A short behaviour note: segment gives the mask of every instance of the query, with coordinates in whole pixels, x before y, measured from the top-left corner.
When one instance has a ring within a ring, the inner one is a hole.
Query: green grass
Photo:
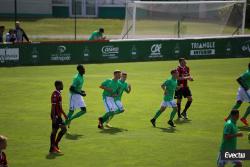
[[[195,81],[190,84],[192,90],[194,101],[189,111],[192,122],[178,124],[175,131],[169,130],[167,123],[171,109],[168,109],[158,120],[156,129],[152,127],[149,121],[159,107],[162,100],[163,92],[159,86],[169,75],[169,71],[177,66],[177,61],[148,62],[136,63],[97,64],[86,65],[86,81],[84,88],[88,94],[85,99],[87,106],[87,115],[73,121],[69,130],[70,135],[63,139],[60,146],[65,155],[56,157],[48,156],[49,142],[49,137],[51,129],[50,114],[50,96],[53,89],[54,80],[59,79],[64,80],[63,105],[66,112],[68,107],[68,90],[72,77],[76,71],[74,65],[4,68],[0,68],[0,104],[1,108],[0,117],[0,133],[9,137],[7,153],[10,167],[30,166],[43,167],[47,166],[60,167],[77,166],[114,167],[131,167],[135,166],[142,167],[170,167],[174,166],[183,167],[211,167],[215,166],[221,140],[224,121],[223,117],[227,115],[234,103],[238,85],[235,80],[246,69],[249,58],[233,59],[191,60],[187,61]],[[130,95],[124,94],[123,101],[126,112],[114,118],[111,124],[116,128],[103,130],[97,129],[97,118],[105,113],[101,95],[101,91],[98,87],[103,80],[111,77],[114,69],[121,69],[128,72],[128,81],[132,86],[132,91]],[[238,148],[249,149],[249,143],[247,139],[247,131],[243,131],[244,137],[238,139]],[[240,113],[244,112],[248,104],[243,103]],[[246,161],[243,166],[249,166],[250,162]],[[240,121],[238,126],[243,126]]]
[[[53,37],[55,35],[74,35],[74,19],[70,18],[63,19],[57,18],[30,19],[29,19],[20,19],[21,25],[28,35],[29,36],[39,35],[52,36],[52,38],[50,37],[40,37],[40,39],[30,38],[35,41],[48,40],[59,40],[58,37]],[[108,35],[121,35],[125,20],[115,19],[81,19],[77,19],[77,34],[80,39],[86,39],[92,32],[100,27],[105,27],[105,33],[109,39],[113,37]],[[177,22],[172,22],[152,21],[138,20],[136,23],[136,35],[147,35],[151,34],[156,35],[163,37],[162,34],[169,35],[177,35]],[[230,27],[226,27],[223,32],[220,26],[214,24],[204,23],[183,22],[181,25],[181,35],[195,35],[199,34],[214,35],[214,33],[231,34],[235,31],[235,28]],[[6,26],[6,32],[10,28],[14,28],[14,21],[10,19],[6,19],[0,18],[0,24]],[[245,28],[245,34],[250,34],[250,29]],[[70,37],[64,37],[65,39]]]

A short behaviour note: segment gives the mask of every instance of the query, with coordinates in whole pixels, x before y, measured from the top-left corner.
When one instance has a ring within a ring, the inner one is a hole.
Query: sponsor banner
[[[118,47],[111,45],[106,45],[101,48],[102,56],[103,57],[110,59],[118,59],[119,55],[118,57],[119,53],[119,47]]]
[[[161,52],[162,46],[162,44],[153,44],[150,49],[150,55],[147,57],[152,58],[162,58],[163,56]]]
[[[52,53],[50,57],[50,60],[53,61],[62,61],[60,62],[65,61],[70,61],[71,59],[71,57],[72,53],[68,52],[67,51],[67,47],[63,45],[59,45],[61,46],[57,46],[56,51],[56,53]]]
[[[192,42],[191,45],[190,56],[202,56],[215,55],[216,53],[216,45],[215,41],[211,42],[205,41],[201,41],[203,42]]]
[[[0,48],[0,63],[2,63],[14,61],[19,61],[19,48]]]

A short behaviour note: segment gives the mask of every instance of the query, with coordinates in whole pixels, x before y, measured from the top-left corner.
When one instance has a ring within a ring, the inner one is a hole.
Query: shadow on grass
[[[250,131],[250,127],[246,126],[242,126],[237,128],[241,131]]]
[[[193,121],[189,119],[177,119],[173,122],[176,124],[180,124],[191,123]]]
[[[126,129],[119,128],[113,127],[111,128],[107,129],[103,129],[99,132],[101,133],[110,134],[112,135],[126,131],[129,131]]]
[[[171,133],[175,133],[176,129],[173,127],[164,128],[160,127],[155,127],[159,129],[160,129],[164,132]]]
[[[84,136],[79,134],[74,134],[66,133],[65,138],[69,140],[78,140]]]
[[[51,159],[55,159],[57,157],[65,155],[63,154],[53,153],[49,153],[45,156],[47,157],[45,158],[50,160]]]

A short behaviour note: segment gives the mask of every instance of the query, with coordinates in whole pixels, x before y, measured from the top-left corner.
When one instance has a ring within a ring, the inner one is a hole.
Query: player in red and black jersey
[[[0,167],[8,167],[7,159],[6,154],[2,151],[5,150],[7,147],[7,138],[4,136],[0,135]]]
[[[192,98],[192,94],[190,89],[188,85],[188,81],[193,81],[193,79],[190,74],[190,70],[188,66],[186,66],[186,62],[185,58],[179,58],[179,64],[180,64],[177,68],[178,74],[179,72],[178,84],[181,88],[177,90],[176,89],[175,96],[176,100],[177,98],[177,108],[178,108],[177,112],[178,114],[178,118],[182,118],[180,117],[183,116],[185,120],[186,118],[187,120],[187,111],[191,104],[193,99]],[[181,105],[182,97],[187,98],[187,101],[184,109],[182,113],[181,112]]]
[[[61,152],[58,146],[59,143],[61,139],[66,132],[67,130],[63,120],[62,119],[62,114],[64,117],[66,121],[67,117],[62,108],[62,101],[61,92],[59,91],[63,90],[63,85],[62,81],[55,81],[55,86],[56,90],[52,93],[51,98],[51,102],[52,106],[51,111],[52,129],[51,135],[50,138],[50,153],[59,153]],[[57,133],[60,127],[61,131],[60,131],[57,136]]]

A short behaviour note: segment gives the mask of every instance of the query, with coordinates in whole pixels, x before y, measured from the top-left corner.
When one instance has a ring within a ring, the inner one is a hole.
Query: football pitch
[[[65,155],[57,156],[48,154],[49,146],[49,138],[51,130],[50,109],[50,97],[53,90],[55,80],[62,80],[65,88],[62,92],[64,111],[68,113],[69,88],[76,70],[76,65],[46,66],[0,68],[0,104],[1,108],[0,117],[0,134],[8,136],[8,147],[6,151],[10,167],[29,167],[33,166],[40,167],[77,167],[81,166],[90,167],[174,167],[215,167],[221,141],[224,119],[234,104],[238,87],[236,80],[242,73],[246,71],[249,58],[235,58],[230,59],[189,60],[186,64],[190,67],[194,82],[189,83],[192,91],[194,102],[188,111],[191,121],[182,121],[176,122],[176,129],[171,129],[167,123],[171,109],[167,109],[157,120],[157,127],[153,128],[149,121],[158,109],[163,97],[163,92],[159,86],[170,76],[170,70],[178,67],[178,61],[164,61],[129,63],[101,64],[93,64],[85,65],[86,71],[84,89],[88,95],[84,98],[87,105],[87,114],[73,121],[67,135],[61,140],[60,147]],[[126,112],[116,116],[111,123],[114,128],[101,130],[97,128],[97,118],[105,113],[99,84],[106,79],[112,77],[112,72],[117,69],[128,72],[128,82],[132,87],[132,93],[123,95],[123,100]],[[238,138],[238,149],[250,149],[250,144],[246,136],[250,128],[243,128],[243,124],[239,120],[238,125],[244,134],[243,138]],[[241,116],[249,104],[244,103],[240,110]],[[245,161],[242,166],[250,166],[250,161]],[[184,99],[182,109],[186,101]]]

